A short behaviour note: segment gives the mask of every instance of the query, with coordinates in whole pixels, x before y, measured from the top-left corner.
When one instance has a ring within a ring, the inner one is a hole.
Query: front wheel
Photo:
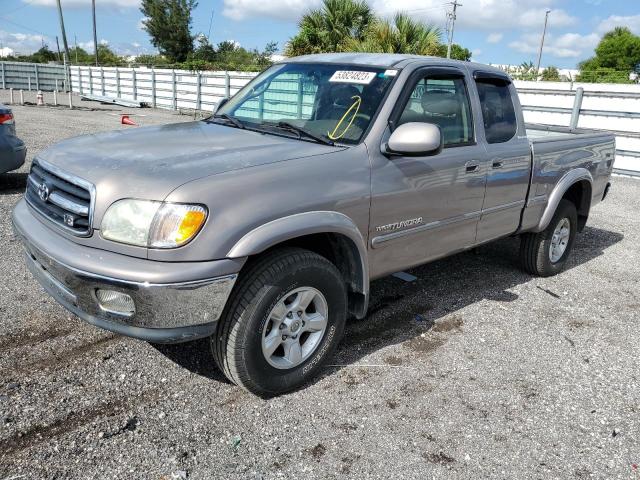
[[[242,274],[228,307],[220,320],[217,332],[211,340],[213,355],[218,366],[231,381],[249,391],[262,396],[276,395],[298,388],[316,375],[326,360],[331,356],[342,336],[346,319],[346,287],[340,273],[334,265],[323,257],[307,250],[288,248],[272,252],[259,259]]]
[[[531,274],[544,277],[552,276],[560,272],[564,267],[572,249],[577,231],[577,214],[575,205],[566,199],[562,199],[548,227],[540,233],[526,233],[521,236],[521,244],[520,255],[523,268]]]

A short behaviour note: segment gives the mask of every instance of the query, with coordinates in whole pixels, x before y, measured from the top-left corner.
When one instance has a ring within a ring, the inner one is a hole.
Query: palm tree
[[[404,13],[396,13],[392,22],[383,19],[379,19],[372,23],[366,31],[364,40],[352,39],[347,42],[347,47],[349,51],[392,53],[402,53],[424,55],[438,55],[441,47],[441,29],[433,25],[414,20]]]
[[[353,40],[363,40],[366,31],[375,18],[370,7],[365,0],[324,0],[323,6],[304,15],[299,23],[299,33],[289,40],[285,50],[285,55],[292,56],[315,53],[344,51],[347,43]]]

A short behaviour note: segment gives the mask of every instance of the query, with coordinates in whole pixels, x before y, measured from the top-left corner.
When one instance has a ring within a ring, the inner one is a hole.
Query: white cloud
[[[561,27],[576,24],[576,19],[561,9],[552,9],[553,5],[561,0],[478,0],[465,2],[458,10],[456,27],[495,31],[499,30],[524,29],[541,29],[544,21],[544,13],[547,8],[552,8],[549,19],[550,27]],[[234,20],[242,20],[248,18],[266,18],[293,21],[297,21],[303,13],[320,5],[321,0],[223,0],[223,15]],[[449,7],[440,0],[370,0],[370,3],[378,14],[389,16],[398,11],[404,11],[419,19],[428,21],[437,25],[444,26],[446,19],[446,12]]]
[[[52,41],[46,37],[34,34],[14,33],[0,30],[0,43],[3,47],[3,49],[8,49],[18,54],[26,54],[31,53],[41,48],[43,43],[48,44],[50,48],[55,48],[55,41]]]
[[[530,27],[536,29],[542,29],[544,22],[546,8],[541,8],[537,9],[529,9],[518,15],[517,20],[521,27]],[[556,9],[552,9],[549,14],[548,21],[548,28],[559,27],[564,27],[574,25],[577,21],[576,17],[572,17],[563,10]]]
[[[223,15],[234,20],[241,20],[252,17],[264,17],[281,20],[296,21],[309,9],[317,7],[322,2],[319,0],[223,0]]]
[[[613,15],[600,22],[597,28],[597,31],[602,34],[612,30],[616,27],[627,27],[633,32],[640,35],[640,15],[626,16]]]
[[[6,47],[2,47],[4,48],[0,48],[0,58],[2,58],[14,55],[14,51],[10,48]]]
[[[600,36],[594,33],[585,35],[574,33],[567,33],[559,36],[549,33],[545,38],[545,43],[543,53],[543,57],[550,56],[560,58],[574,58],[578,59],[586,56],[590,53],[600,40]],[[529,33],[521,35],[519,39],[510,43],[509,47],[522,53],[537,55],[540,43],[540,34]]]
[[[140,0],[102,0],[98,3],[97,1],[97,6],[102,7],[133,8],[140,7]],[[91,5],[91,0],[65,0],[62,4],[63,8],[70,8],[87,7]],[[52,7],[57,7],[57,0],[23,0],[24,3],[29,3],[30,5]]]
[[[498,43],[503,39],[504,35],[501,33],[493,33],[489,35],[488,36],[486,40],[487,42],[493,44]]]

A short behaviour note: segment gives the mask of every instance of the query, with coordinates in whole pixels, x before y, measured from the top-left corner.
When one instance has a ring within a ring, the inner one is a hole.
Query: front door
[[[434,259],[452,252],[470,247],[475,243],[477,226],[485,193],[486,173],[482,167],[486,162],[486,150],[475,142],[472,112],[465,75],[458,69],[426,69],[407,83],[407,90],[401,98],[400,106],[391,121],[394,126],[410,122],[434,123],[440,127],[444,141],[444,149],[434,156],[377,156],[372,163],[372,197],[370,231],[371,253],[370,260],[372,277],[378,277]]]

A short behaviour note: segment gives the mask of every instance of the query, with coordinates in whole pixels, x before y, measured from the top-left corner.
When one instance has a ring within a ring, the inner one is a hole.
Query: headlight
[[[121,243],[154,248],[174,248],[184,245],[194,238],[201,229],[207,217],[207,211],[205,207],[198,205],[177,204],[143,200],[126,199],[115,202],[106,212],[102,221],[101,230],[103,238]]]

